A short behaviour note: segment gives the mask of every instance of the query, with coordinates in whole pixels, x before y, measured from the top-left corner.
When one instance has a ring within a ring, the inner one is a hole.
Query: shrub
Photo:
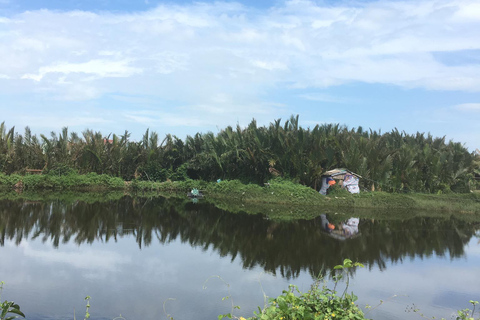
[[[332,319],[356,319],[360,320],[365,319],[363,312],[355,304],[357,297],[353,294],[345,294],[341,296],[337,296],[335,291],[326,287],[324,284],[322,287],[320,281],[316,281],[307,293],[301,293],[296,286],[292,285],[279,296],[269,301],[269,306],[263,310],[260,310],[253,319],[269,320],[298,319],[313,319],[317,320]]]
[[[65,164],[57,164],[52,167],[52,168],[48,170],[48,174],[50,175],[59,176],[63,176],[75,174],[79,173],[73,168]]]
[[[364,267],[359,263],[353,263],[350,259],[345,259],[343,264],[335,267],[335,271],[340,270],[341,272],[333,276],[335,285],[333,289],[328,288],[319,278],[314,282],[309,291],[302,293],[297,286],[290,285],[288,290],[284,290],[282,294],[276,298],[270,298],[267,306],[255,313],[255,316],[248,319],[269,320],[304,320],[302,319],[317,320],[333,319],[344,320],[362,320],[366,319],[363,313],[355,303],[357,297],[353,293],[349,294],[347,292],[349,280],[348,273],[348,269],[359,266]],[[342,294],[338,295],[336,289],[338,284],[344,276],[346,274],[346,286]],[[226,317],[231,317],[231,313],[226,315],[220,315],[219,319]],[[243,320],[243,316],[239,318]]]

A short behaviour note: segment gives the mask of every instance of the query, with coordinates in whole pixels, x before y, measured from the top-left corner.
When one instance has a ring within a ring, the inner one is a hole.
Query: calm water
[[[135,199],[126,196],[120,200],[102,203],[66,202],[32,202],[0,201],[0,279],[6,282],[1,298],[18,302],[29,319],[72,319],[75,311],[77,319],[83,319],[85,308],[84,297],[90,295],[92,319],[112,319],[120,314],[128,319],[167,319],[166,313],[177,319],[216,319],[218,314],[230,312],[231,300],[222,301],[222,297],[231,295],[235,304],[242,308],[234,314],[247,317],[263,303],[263,295],[276,296],[292,282],[307,291],[314,276],[327,272],[345,258],[364,263],[366,267],[355,271],[349,288],[360,297],[359,305],[384,303],[367,315],[375,319],[420,319],[417,314],[404,312],[414,304],[427,316],[450,317],[454,310],[468,307],[468,299],[480,300],[480,224],[453,218],[417,218],[381,220],[360,219],[358,234],[345,241],[323,231],[320,217],[309,221],[275,222],[262,215],[231,214],[202,203],[186,204],[176,200],[156,199]],[[326,215],[331,221],[336,219],[334,215]]]

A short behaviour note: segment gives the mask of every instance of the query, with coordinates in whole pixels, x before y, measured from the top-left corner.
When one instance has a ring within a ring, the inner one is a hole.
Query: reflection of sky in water
[[[1,249],[3,263],[0,267],[1,279],[7,282],[3,297],[17,301],[28,315],[28,319],[36,319],[34,312],[43,315],[48,314],[55,318],[73,318],[73,307],[77,310],[77,318],[83,315],[84,307],[83,298],[87,295],[92,296],[91,311],[93,317],[100,315],[110,319],[121,314],[129,319],[156,319],[165,318],[162,304],[166,301],[167,312],[174,315],[176,319],[190,319],[200,315],[206,319],[215,318],[219,313],[228,312],[229,303],[220,301],[227,293],[227,286],[216,278],[210,279],[203,290],[204,283],[211,275],[219,275],[229,283],[235,303],[245,306],[242,311],[253,310],[262,300],[262,294],[258,279],[269,288],[273,286],[275,294],[288,285],[284,280],[263,274],[260,269],[244,271],[239,261],[230,262],[230,258],[220,259],[217,254],[174,241],[167,245],[154,244],[139,251],[137,244],[131,239],[120,239],[117,243],[99,243],[77,246],[73,244],[65,244],[56,249],[37,241],[23,242],[18,248],[11,242]]]
[[[30,319],[72,319],[74,307],[78,318],[83,318],[85,307],[83,299],[86,295],[92,296],[90,311],[94,319],[111,319],[121,314],[128,319],[166,319],[163,309],[164,302],[168,313],[176,319],[215,319],[218,314],[229,312],[230,301],[220,301],[230,290],[235,304],[242,307],[237,315],[250,316],[257,306],[263,304],[262,288],[268,296],[276,296],[291,283],[297,284],[302,290],[307,290],[311,282],[311,276],[303,271],[298,278],[289,281],[266,273],[258,267],[245,271],[239,258],[232,262],[230,256],[220,258],[217,252],[195,248],[178,240],[162,245],[155,241],[149,246],[140,250],[133,238],[126,237],[114,242],[77,245],[71,243],[63,244],[56,249],[49,243],[43,243],[38,240],[22,242],[18,247],[9,241],[1,249],[0,279],[6,282],[2,298],[17,301]],[[367,315],[374,319],[417,319],[418,315],[405,312],[406,307],[415,304],[425,315],[449,318],[456,309],[468,307],[468,299],[480,300],[480,245],[477,238],[472,238],[465,250],[464,258],[452,260],[448,256],[417,259],[404,259],[403,263],[390,264],[381,272],[378,267],[358,269],[350,287],[360,298],[360,305],[370,304],[374,306],[384,299],[384,304]],[[218,278],[208,278],[216,274],[230,284],[229,288]],[[202,289],[207,278],[206,289]]]
[[[374,318],[402,319],[419,318],[418,314],[410,313],[405,313],[406,307],[415,305],[424,314],[430,318],[434,316],[438,318],[444,317],[448,319],[455,310],[469,307],[469,300],[480,300],[480,245],[477,238],[472,238],[465,250],[465,257],[460,259],[452,260],[448,257],[434,257],[427,259],[417,259],[405,261],[401,264],[389,265],[384,272],[360,270],[356,273],[353,288],[363,303],[367,303],[374,306],[378,304],[381,300],[385,301],[383,305],[372,311],[370,316]]]

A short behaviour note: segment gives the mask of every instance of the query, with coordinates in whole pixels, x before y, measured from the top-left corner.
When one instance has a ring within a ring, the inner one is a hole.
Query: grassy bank
[[[364,209],[393,212],[428,211],[473,214],[480,214],[480,193],[452,194],[421,194],[415,193],[405,194],[378,192],[364,192],[354,195],[350,194],[344,190],[335,190],[327,196],[323,196],[311,188],[285,180],[273,180],[268,184],[261,186],[254,184],[244,184],[237,180],[216,182],[208,182],[196,180],[158,182],[134,180],[129,182],[110,176],[91,173],[86,175],[79,175],[75,174],[63,176],[45,175],[6,175],[0,174],[0,188],[6,191],[15,190],[19,193],[54,191],[88,191],[109,193],[115,190],[120,195],[124,193],[146,193],[150,195],[157,195],[180,197],[184,198],[186,193],[194,188],[201,190],[209,201],[219,207],[233,212],[242,211],[250,212],[255,211],[268,212],[266,206],[275,205],[276,211],[282,212],[276,216],[306,217],[318,215],[320,211],[348,211]]]
[[[36,190],[32,191],[25,191],[20,193],[13,191],[6,191],[0,192],[0,200],[23,201],[32,203],[37,202],[62,201],[69,203],[76,201],[81,201],[87,203],[91,203],[113,201],[118,201],[127,194],[123,191],[119,190],[90,192],[80,191],[60,191],[56,192],[41,190]]]
[[[0,174],[0,188],[7,190],[27,191],[38,190],[54,190],[58,191],[67,190],[83,190],[87,191],[104,190],[120,190],[125,188],[125,183],[122,179],[105,175],[99,175],[95,173],[90,173],[85,175],[73,174],[61,176],[53,175],[22,175],[14,174],[10,175]]]

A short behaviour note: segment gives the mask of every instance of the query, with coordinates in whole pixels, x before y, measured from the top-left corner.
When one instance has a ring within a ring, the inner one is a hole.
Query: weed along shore
[[[139,192],[151,196],[161,196],[185,198],[187,193],[193,189],[199,189],[205,196],[205,201],[211,202],[230,211],[244,211],[251,207],[253,211],[259,212],[258,208],[267,205],[275,205],[279,207],[289,207],[282,215],[286,218],[291,211],[293,218],[300,207],[306,208],[307,216],[318,213],[318,209],[342,209],[346,210],[359,209],[375,209],[399,211],[418,210],[434,212],[476,214],[480,214],[480,194],[475,192],[463,193],[430,194],[414,193],[361,192],[357,194],[351,194],[341,189],[334,190],[326,196],[320,194],[312,188],[283,179],[274,179],[261,186],[257,184],[245,184],[237,180],[214,182],[207,182],[199,180],[193,180],[158,182],[135,180],[126,182],[119,178],[103,174],[90,173],[85,175],[73,174],[60,176],[52,175],[10,175],[0,174],[0,190],[12,197],[12,190],[19,197],[26,197],[30,194],[42,193],[44,197],[53,192],[102,192],[121,196],[126,193],[134,194]]]

